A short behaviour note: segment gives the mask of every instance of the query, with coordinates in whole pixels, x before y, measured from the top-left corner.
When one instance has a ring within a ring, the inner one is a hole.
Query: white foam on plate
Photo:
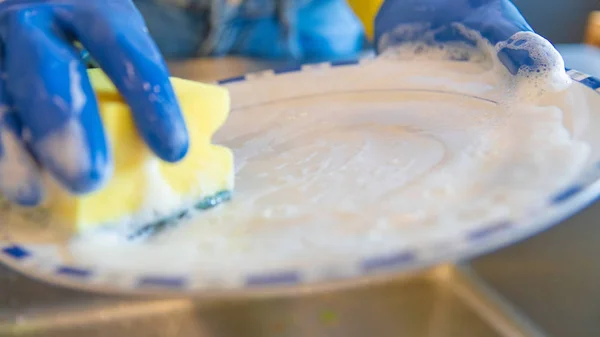
[[[487,57],[467,62],[454,62],[432,54],[446,55],[443,49],[409,58],[398,56],[398,49],[390,51],[377,60],[361,66],[322,69],[258,78],[230,86],[234,111],[215,139],[234,150],[236,161],[236,189],[233,201],[184,221],[180,225],[141,242],[127,242],[112,232],[101,232],[71,240],[65,253],[77,263],[130,273],[198,274],[208,278],[215,274],[223,278],[246,271],[282,267],[306,267],[332,260],[350,260],[409,246],[413,247],[432,238],[448,238],[458,236],[483,224],[516,216],[545,201],[553,193],[573,180],[589,160],[589,145],[573,137],[579,128],[572,112],[587,108],[556,67],[561,65],[552,49],[542,52],[551,65],[536,75],[525,69],[516,77],[510,76],[494,57],[495,46],[486,46]],[[532,45],[550,48],[535,35],[520,36]]]

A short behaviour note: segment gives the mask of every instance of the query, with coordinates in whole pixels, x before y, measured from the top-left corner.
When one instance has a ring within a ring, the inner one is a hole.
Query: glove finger
[[[179,104],[170,81],[166,65],[156,45],[151,38],[142,17],[129,1],[121,1],[97,4],[60,12],[63,23],[77,38],[91,54],[103,70],[111,79],[130,107],[138,130],[147,144],[162,160],[175,162],[183,158],[188,151],[189,141],[186,127]]]
[[[38,206],[42,201],[44,192],[40,168],[28,149],[27,145],[23,138],[22,125],[14,111],[11,101],[7,93],[5,80],[6,76],[5,70],[4,43],[0,44],[0,79],[0,194],[9,201],[27,207]]]
[[[537,70],[537,65],[530,52],[534,52],[540,48],[546,48],[547,46],[544,39],[534,34],[532,29],[518,10],[510,1],[501,0],[494,2],[490,5],[483,6],[473,12],[465,21],[465,25],[470,28],[479,32],[481,36],[497,47],[498,52],[497,56],[510,73],[514,75],[523,67],[529,67],[533,70]],[[523,44],[524,38],[528,40],[537,40],[534,46],[531,43],[527,44],[527,49]],[[529,35],[529,39],[524,37]],[[529,47],[535,47],[530,50]]]
[[[111,166],[107,144],[94,93],[88,79],[86,69],[80,60],[77,50],[68,43],[53,22],[50,14],[40,9],[34,10],[22,10],[11,13],[6,38],[6,55],[7,85],[18,115],[23,125],[31,133],[31,148],[38,161],[47,169],[56,180],[73,193],[85,193],[95,190],[109,175]]]
[[[41,203],[43,196],[43,186],[41,180],[41,174],[39,168],[23,142],[21,129],[21,125],[17,117],[11,109],[6,97],[4,81],[0,81],[0,193],[9,200],[22,206],[36,206]]]
[[[542,37],[532,32],[517,32],[507,40],[499,43],[496,46],[498,57],[511,74],[515,75],[520,71],[540,73],[553,73],[561,77],[565,74],[564,61],[559,53],[551,43]]]

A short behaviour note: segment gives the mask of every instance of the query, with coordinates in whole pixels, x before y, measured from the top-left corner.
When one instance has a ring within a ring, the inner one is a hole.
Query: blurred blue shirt
[[[167,59],[186,58],[202,56],[218,56],[228,54],[237,54],[251,57],[296,59],[305,61],[356,57],[367,45],[363,26],[345,0],[133,0],[147,22],[150,33]]]

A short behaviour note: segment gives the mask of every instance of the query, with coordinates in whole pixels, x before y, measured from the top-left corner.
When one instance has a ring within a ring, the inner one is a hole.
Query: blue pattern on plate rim
[[[142,288],[174,288],[172,289],[184,288],[187,283],[187,279],[183,277],[158,276],[150,276],[146,275],[139,278],[136,286]]]
[[[415,250],[404,250],[394,253],[366,257],[356,263],[354,269],[356,275],[369,275],[381,272],[392,272],[408,268],[412,265],[417,265],[421,262],[427,262],[429,258],[422,252]],[[307,278],[303,277],[301,268],[300,269],[279,270],[257,274],[242,275],[240,281],[244,288],[278,286],[292,286],[308,282]],[[178,277],[174,277],[166,275],[138,275],[121,290],[137,290],[146,288],[168,290],[188,290],[193,279],[190,275]],[[593,170],[569,187],[554,195],[544,206],[557,207],[586,191],[589,187],[600,179],[600,162]],[[51,274],[41,276],[73,284],[93,280],[96,275],[92,269],[75,266],[58,265],[53,268],[43,268]],[[457,244],[474,244],[482,239],[504,234],[515,228],[518,223],[513,221],[507,221],[499,223],[494,223],[476,230],[464,233]],[[8,263],[17,266],[37,258],[33,252],[22,245],[7,242],[5,246],[0,247],[0,253]],[[272,71],[276,75],[297,72],[316,67],[341,67],[358,65],[369,60],[350,60],[284,68]],[[600,80],[575,70],[565,69],[572,79],[594,90],[600,94]],[[230,84],[249,80],[248,74],[218,81],[219,84]],[[440,247],[447,242],[439,242]],[[327,276],[319,280],[325,282]]]
[[[74,278],[86,278],[91,276],[92,274],[92,270],[87,269],[83,269],[78,267],[60,266],[62,267],[57,268],[56,273],[62,275],[63,275]]]
[[[365,273],[369,273],[374,272],[378,270],[382,270],[396,268],[406,265],[413,262],[417,261],[417,255],[412,251],[402,251],[394,254],[382,256],[378,256],[371,258],[364,259],[361,264],[360,269]]]
[[[11,258],[16,260],[20,260],[25,259],[31,256],[31,253],[26,249],[18,245],[12,245],[2,249],[2,253],[7,256]]]
[[[302,281],[299,272],[295,271],[276,271],[269,273],[263,273],[255,275],[247,275],[245,285],[249,287],[263,286],[286,285],[292,285],[297,284]]]

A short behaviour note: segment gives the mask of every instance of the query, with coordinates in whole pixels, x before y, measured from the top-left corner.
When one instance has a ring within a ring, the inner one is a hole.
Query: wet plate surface
[[[515,119],[498,104],[498,91],[464,80],[443,82],[433,70],[408,69],[389,62],[369,60],[260,72],[219,82],[230,89],[232,100],[231,118],[215,140],[234,149],[237,162],[237,187],[231,202],[162,232],[143,244],[122,242],[105,233],[79,239],[43,226],[39,222],[21,223],[5,211],[0,232],[0,260],[29,276],[72,287],[104,292],[212,296],[260,294],[286,291],[300,286],[347,284],[421,269],[441,262],[454,261],[492,250],[534,234],[585,206],[599,191],[600,138],[593,132],[600,127],[600,115],[574,110],[558,116],[553,112],[528,115],[528,124]],[[600,81],[575,71],[568,72],[576,82],[570,90],[578,106],[600,107]],[[538,122],[546,126],[547,134],[536,137],[517,137],[536,134]],[[513,167],[523,167],[522,174],[510,174]],[[575,137],[563,137],[568,129]],[[511,144],[511,135],[520,140]]]

